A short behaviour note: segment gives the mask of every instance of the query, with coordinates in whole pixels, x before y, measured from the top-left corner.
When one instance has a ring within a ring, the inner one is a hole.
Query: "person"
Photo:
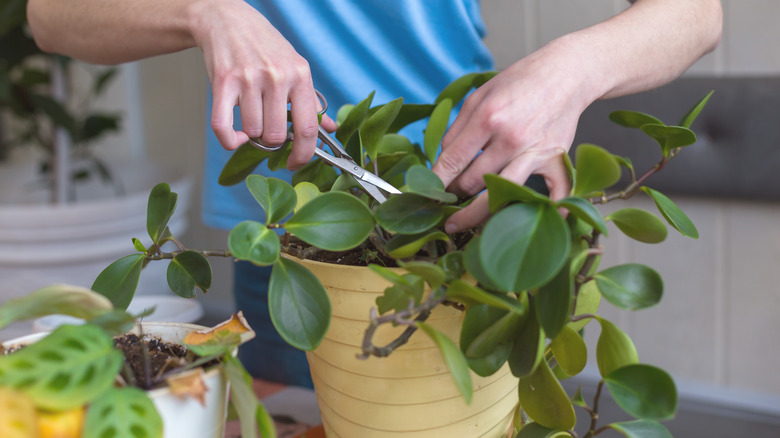
[[[316,143],[318,102],[315,87],[327,97],[331,108],[322,123],[327,130],[335,130],[334,113],[343,103],[356,103],[375,90],[374,103],[383,103],[402,95],[408,103],[430,103],[445,85],[466,73],[493,69],[492,57],[482,40],[485,32],[478,0],[321,0],[317,1],[209,0],[135,0],[28,0],[28,18],[36,42],[44,51],[57,52],[98,64],[115,64],[197,47],[202,51],[211,90],[204,187],[204,220],[208,225],[229,229],[238,222],[258,215],[250,194],[242,186],[218,187],[217,176],[231,152],[252,137],[259,137],[267,144],[281,143],[287,131],[286,109],[289,102],[296,135],[287,165],[293,171],[311,160]],[[522,184],[533,174],[542,176],[553,199],[565,198],[570,186],[561,156],[571,147],[580,114],[594,101],[640,92],[670,82],[719,43],[723,14],[718,0],[635,0],[623,11],[598,24],[561,36],[508,67],[468,96],[443,139],[440,153],[432,169],[450,190],[461,195],[476,195],[484,189],[483,173],[495,173]],[[268,270],[239,262],[235,270],[235,299],[259,334],[254,346],[241,357],[254,376],[289,384],[312,386],[303,354],[285,345],[268,320],[263,286],[267,284]],[[451,233],[478,224],[488,217],[487,198],[483,193],[466,209],[451,216],[444,227]]]

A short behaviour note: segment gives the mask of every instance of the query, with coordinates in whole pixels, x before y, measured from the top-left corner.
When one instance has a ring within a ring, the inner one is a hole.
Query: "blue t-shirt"
[[[329,104],[328,115],[334,119],[338,108],[347,103],[357,103],[375,90],[373,105],[384,103],[403,96],[405,103],[431,103],[442,89],[453,80],[467,73],[493,69],[493,59],[482,41],[484,30],[478,0],[280,0],[276,1],[248,0],[287,38],[299,54],[309,62],[315,88],[324,94]],[[227,187],[217,185],[218,175],[232,152],[224,150],[208,126],[203,203],[203,221],[210,226],[228,229],[246,219],[262,220],[262,211],[243,184]],[[292,172],[281,170],[272,175],[289,181]],[[258,173],[271,174],[262,163],[257,169]],[[240,117],[236,108],[235,120],[239,123]],[[421,141],[409,133],[412,141]],[[211,108],[211,94],[207,108]]]

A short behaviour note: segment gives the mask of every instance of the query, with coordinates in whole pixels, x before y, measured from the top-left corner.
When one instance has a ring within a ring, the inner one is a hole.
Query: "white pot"
[[[229,386],[221,367],[214,367],[205,373],[205,382],[208,389],[204,404],[190,397],[182,398],[175,396],[166,388],[155,389],[148,392],[163,421],[163,438],[223,438],[226,420]],[[181,343],[188,333],[205,329],[205,327],[193,324],[164,322],[145,322],[141,324],[141,329],[146,336],[154,336],[166,342],[173,343]],[[36,333],[2,343],[5,348],[33,343],[45,337],[47,333]],[[137,326],[132,332],[137,334],[141,331]]]
[[[66,283],[89,288],[101,271],[112,262],[135,251],[132,245],[132,237],[140,238],[146,245],[150,244],[146,228],[146,215],[149,192],[156,183],[166,182],[179,194],[176,213],[169,224],[174,235],[180,236],[187,227],[187,212],[191,202],[192,181],[180,171],[164,166],[147,162],[136,162],[114,167],[116,175],[126,189],[126,195],[105,197],[101,199],[64,205],[15,203],[18,199],[9,200],[2,192],[0,200],[0,303],[53,283]],[[140,293],[170,293],[165,280],[165,264],[150,264],[142,276],[138,289]],[[0,187],[11,192],[19,186],[19,182],[8,181],[14,174],[3,175],[0,170]]]

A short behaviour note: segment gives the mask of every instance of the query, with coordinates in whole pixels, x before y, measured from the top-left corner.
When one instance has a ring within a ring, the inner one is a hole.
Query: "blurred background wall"
[[[708,396],[741,399],[747,404],[771,400],[780,393],[780,351],[773,342],[780,333],[780,230],[780,203],[711,197],[673,198],[696,223],[702,236],[697,240],[682,238],[672,230],[669,239],[657,248],[628,241],[613,233],[606,244],[611,254],[604,263],[645,262],[659,271],[666,280],[666,299],[656,308],[635,314],[607,309],[606,314],[634,338],[642,360],[666,368],[681,382],[691,382],[690,390]],[[117,153],[136,153],[140,144],[149,158],[181,166],[196,178],[198,188],[187,238],[193,247],[222,248],[227,233],[202,226],[199,214],[200,178],[203,159],[207,79],[199,50],[194,49],[123,66],[123,75],[104,104],[126,111],[128,129],[111,142]],[[628,6],[625,0],[483,0],[482,6],[488,33],[486,41],[495,54],[498,67],[503,68],[561,34],[599,22]],[[724,34],[719,48],[699,61],[686,73],[686,77],[771,77],[780,75],[780,51],[770,42],[780,40],[780,2],[769,0],[724,0]],[[230,261],[218,260],[213,290],[202,300],[210,317],[221,319],[232,311]],[[766,180],[767,186],[778,182]]]

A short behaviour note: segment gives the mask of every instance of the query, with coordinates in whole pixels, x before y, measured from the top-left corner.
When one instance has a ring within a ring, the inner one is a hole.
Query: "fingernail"
[[[456,224],[452,223],[446,223],[445,225],[445,229],[446,233],[451,234],[453,234],[457,232],[458,230],[458,228]]]

